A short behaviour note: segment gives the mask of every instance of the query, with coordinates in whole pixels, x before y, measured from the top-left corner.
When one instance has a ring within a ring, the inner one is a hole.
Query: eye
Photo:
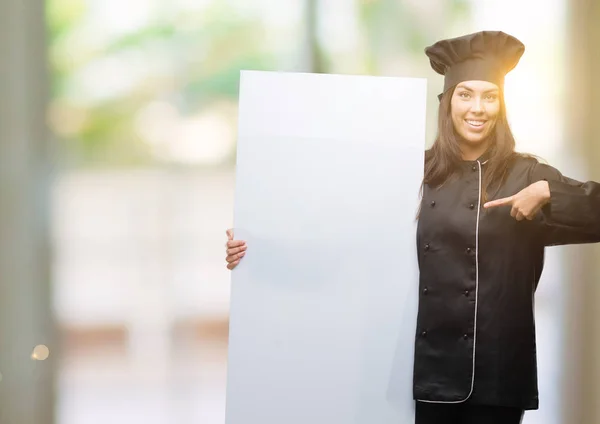
[[[463,98],[464,99],[469,99],[471,97],[469,92],[463,91],[459,93],[459,97]]]
[[[490,101],[494,101],[498,98],[497,94],[493,93],[490,93],[485,95],[485,99]]]

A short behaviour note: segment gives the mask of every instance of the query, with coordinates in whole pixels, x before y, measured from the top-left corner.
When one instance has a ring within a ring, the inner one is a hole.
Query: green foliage
[[[397,56],[412,57],[410,56],[421,57],[425,46],[431,41],[432,25],[429,13],[421,8],[416,7],[417,1],[412,2],[393,0],[357,0],[360,17],[368,48],[367,59],[369,72],[378,73],[378,62],[383,58]],[[470,5],[469,0],[444,0],[438,2],[437,9],[443,9],[443,14],[446,18],[444,26],[456,21],[463,21],[467,19],[470,12]]]
[[[268,43],[260,20],[238,14],[224,3],[217,1],[206,10],[155,17],[143,27],[131,32],[104,39],[103,43],[86,42],[86,27],[92,17],[83,0],[49,0],[47,10],[52,78],[53,108],[59,109],[60,120],[72,119],[69,111],[77,110],[87,117],[79,128],[66,132],[60,132],[61,122],[54,123],[67,154],[63,156],[79,165],[104,164],[144,164],[152,161],[149,148],[141,142],[135,130],[136,113],[147,104],[155,100],[166,100],[176,105],[181,115],[193,114],[214,102],[224,99],[235,101],[238,91],[239,70],[244,69],[270,69],[274,64],[274,54],[268,50]],[[114,95],[108,93],[100,99],[88,98],[81,91],[82,77],[108,59],[113,59],[119,69],[106,75],[107,81],[118,79],[140,61],[146,61],[148,68],[124,90],[116,91]]]

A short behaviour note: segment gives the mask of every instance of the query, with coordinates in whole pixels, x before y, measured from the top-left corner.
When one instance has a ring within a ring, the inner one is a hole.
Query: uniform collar
[[[491,148],[488,148],[485,152],[476,159],[474,160],[463,160],[461,166],[462,169],[477,169],[478,167],[478,163],[479,163],[483,166],[485,166],[488,162],[491,156]]]
[[[463,160],[463,163],[470,165],[477,165],[477,161],[483,165],[488,162],[491,156],[491,153],[492,149],[488,148],[485,152],[476,159],[474,160]]]
[[[478,162],[484,165],[488,162],[491,156],[491,148],[488,148],[480,157],[476,159],[476,162]]]

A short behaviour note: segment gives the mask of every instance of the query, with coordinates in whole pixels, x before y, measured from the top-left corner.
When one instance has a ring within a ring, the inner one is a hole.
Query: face
[[[469,146],[466,147],[476,147],[486,142],[487,138],[493,131],[500,111],[499,87],[492,83],[485,81],[466,81],[457,85],[451,99],[451,112],[453,124],[456,131]]]

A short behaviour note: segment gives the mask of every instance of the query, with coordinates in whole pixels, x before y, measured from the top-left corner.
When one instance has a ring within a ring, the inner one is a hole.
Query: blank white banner
[[[418,290],[415,230],[423,168],[425,140],[426,83],[424,79],[243,71],[241,77],[234,221],[236,239],[247,240],[248,252],[232,275],[232,286],[226,417],[226,424],[405,424],[413,421],[412,380],[413,352]]]

